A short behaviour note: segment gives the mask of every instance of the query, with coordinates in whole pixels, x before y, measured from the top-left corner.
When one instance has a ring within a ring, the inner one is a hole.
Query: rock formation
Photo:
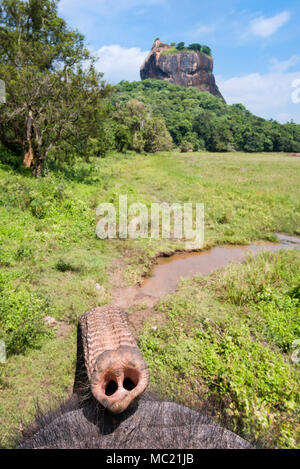
[[[156,39],[150,52],[141,67],[140,71],[141,79],[152,78],[167,81],[174,84],[186,87],[195,87],[202,91],[206,91],[218,97],[224,99],[216,85],[214,76],[212,72],[213,68],[213,58],[201,52],[189,51],[177,51],[173,53],[163,54],[163,52],[174,47],[162,44],[160,40]]]

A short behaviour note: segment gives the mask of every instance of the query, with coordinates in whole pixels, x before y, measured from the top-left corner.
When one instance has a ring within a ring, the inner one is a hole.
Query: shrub
[[[0,278],[0,338],[5,341],[6,347],[7,355],[17,354],[25,352],[29,348],[38,348],[41,344],[44,337],[51,335],[51,331],[48,330],[42,318],[48,314],[48,306],[45,300],[31,293],[29,285],[24,286],[20,289],[15,289],[3,274]]]
[[[125,152],[129,149],[132,148],[133,142],[132,137],[130,133],[130,130],[126,126],[122,124],[118,124],[117,130],[116,133],[116,147],[117,151],[121,152]]]
[[[209,56],[212,56],[212,53],[210,47],[206,46],[207,45],[203,45],[201,48],[201,52]]]
[[[256,308],[258,314],[258,318],[256,322],[253,326],[254,330],[258,329],[260,334],[265,338],[279,347],[283,352],[287,352],[291,351],[293,342],[300,337],[300,303],[299,299],[290,297],[289,295],[276,293],[276,294],[269,290],[265,292],[266,301],[261,301]]]
[[[83,266],[79,264],[62,259],[59,259],[56,264],[55,266],[57,271],[64,272],[68,271],[75,272],[79,272],[82,270]]]
[[[17,151],[13,151],[7,148],[0,144],[0,162],[4,164],[8,165],[16,169],[21,165],[22,159],[21,155]]]
[[[147,120],[144,127],[142,132],[145,143],[144,150],[147,152],[167,151],[172,149],[173,144],[172,139],[169,133],[163,120],[158,118],[152,118]]]
[[[193,43],[189,45],[188,48],[189,49],[195,51],[201,51],[202,46],[198,43]]]
[[[183,140],[180,147],[181,152],[185,152],[192,151],[193,149],[193,144],[187,140]]]

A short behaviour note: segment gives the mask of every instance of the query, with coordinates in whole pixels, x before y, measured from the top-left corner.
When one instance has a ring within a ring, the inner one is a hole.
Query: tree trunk
[[[29,140],[28,145],[28,149],[25,153],[23,163],[24,167],[28,167],[29,168],[33,165],[34,159],[34,154],[31,142],[31,140]]]
[[[42,159],[39,159],[33,171],[33,175],[36,177],[40,177],[42,173],[43,161]]]
[[[37,149],[35,153],[36,155],[36,162],[33,173],[35,177],[37,177],[41,176],[44,163],[47,158],[50,151],[54,146],[53,142],[52,144],[51,142],[48,147],[44,153],[42,151],[40,139],[39,141],[40,143],[38,147],[38,151]]]
[[[29,108],[27,120],[26,125],[26,130],[27,150],[24,156],[23,165],[26,167],[30,167],[33,165],[34,161],[34,155],[31,138],[32,138],[33,118],[33,114],[31,108]]]

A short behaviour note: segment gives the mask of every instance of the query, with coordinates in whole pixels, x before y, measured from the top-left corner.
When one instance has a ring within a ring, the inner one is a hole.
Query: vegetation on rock
[[[175,42],[171,43],[171,48],[166,49],[162,51],[162,55],[174,54],[178,53],[189,52],[200,52],[206,55],[211,56],[212,56],[212,52],[209,46],[205,45],[202,45],[198,43],[193,43],[186,47],[184,42],[179,42],[176,46]],[[162,47],[166,46],[166,44],[161,43],[160,47]]]

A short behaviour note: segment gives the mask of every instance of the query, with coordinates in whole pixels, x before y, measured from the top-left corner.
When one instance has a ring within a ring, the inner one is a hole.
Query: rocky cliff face
[[[190,51],[164,55],[162,52],[173,47],[167,45],[163,45],[158,38],[154,43],[150,52],[141,67],[140,71],[141,79],[152,78],[167,81],[174,84],[186,87],[195,87],[202,91],[206,91],[214,95],[224,99],[221,94],[215,82],[214,76],[212,72],[213,68],[213,58],[199,52]]]

